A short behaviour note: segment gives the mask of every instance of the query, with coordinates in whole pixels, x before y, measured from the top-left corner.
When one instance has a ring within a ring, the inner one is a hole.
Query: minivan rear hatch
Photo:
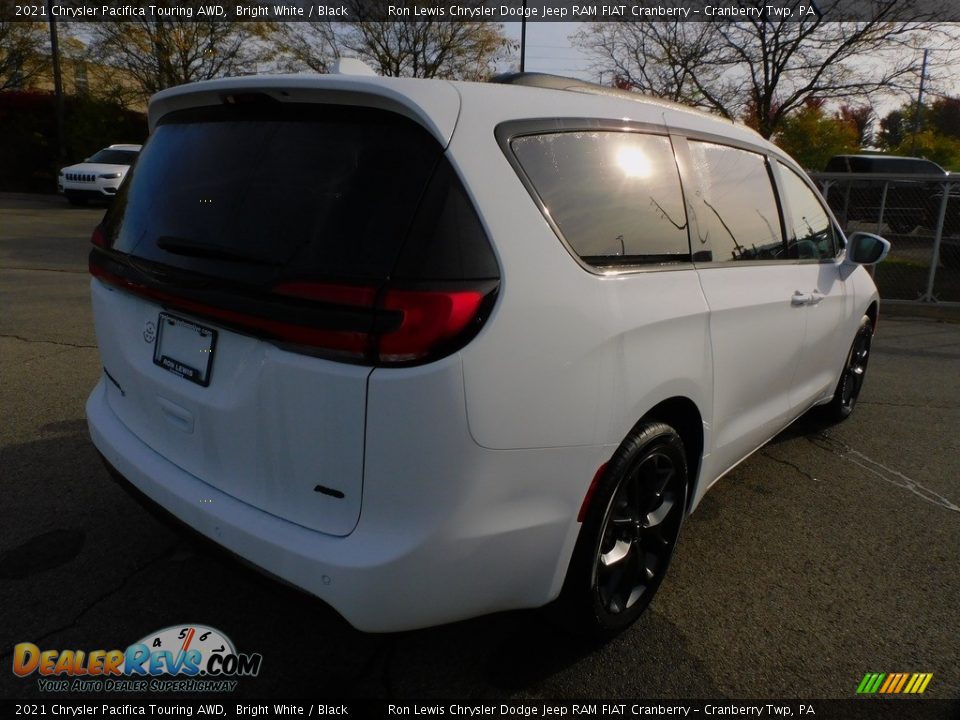
[[[256,92],[222,97],[217,104],[178,109],[162,116],[95,237],[90,259],[96,329],[110,407],[133,434],[166,459],[214,487],[256,507],[309,528],[336,535],[351,533],[361,509],[366,397],[372,342],[399,321],[389,313],[377,310],[377,300],[395,269],[411,227],[424,227],[418,212],[443,164],[443,145],[418,122],[388,109],[318,102],[283,102]],[[395,358],[413,359],[401,338]]]

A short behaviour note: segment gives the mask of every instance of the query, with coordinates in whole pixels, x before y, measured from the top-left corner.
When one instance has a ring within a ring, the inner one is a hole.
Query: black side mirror
[[[848,238],[849,242],[846,261],[860,265],[873,265],[882,261],[889,252],[891,245],[887,240],[875,234],[859,231],[854,233]]]

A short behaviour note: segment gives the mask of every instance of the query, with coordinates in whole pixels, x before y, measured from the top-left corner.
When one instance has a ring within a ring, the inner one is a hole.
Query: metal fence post
[[[881,235],[884,216],[889,185],[889,181],[884,181],[882,190],[879,210],[877,222],[876,234]],[[876,278],[876,265],[869,265],[868,270],[871,277]]]
[[[883,215],[884,217],[889,182],[884,180],[881,197],[877,225],[876,234],[881,235],[882,231]]]
[[[934,284],[940,256],[940,249],[951,182],[945,182],[942,186],[943,194],[940,205],[932,249],[928,279],[925,293],[919,299],[923,302],[938,302],[933,293]]]

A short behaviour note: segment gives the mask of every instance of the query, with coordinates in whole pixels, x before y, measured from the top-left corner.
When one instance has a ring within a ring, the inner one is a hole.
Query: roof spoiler
[[[377,76],[376,71],[361,60],[356,58],[346,58],[342,57],[337,59],[331,71],[331,74],[346,75]]]

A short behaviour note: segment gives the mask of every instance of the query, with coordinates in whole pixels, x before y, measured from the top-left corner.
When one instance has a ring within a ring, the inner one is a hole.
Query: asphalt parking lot
[[[9,671],[13,644],[28,641],[46,648],[123,648],[154,630],[181,623],[203,623],[224,630],[241,650],[265,656],[260,676],[241,683],[235,696],[541,698],[615,697],[849,698],[865,672],[933,672],[926,697],[960,698],[960,325],[916,319],[882,318],[860,406],[848,423],[825,429],[804,418],[720,481],[686,523],[669,575],[647,614],[632,629],[604,647],[587,646],[558,632],[534,612],[507,613],[429,630],[384,636],[357,633],[322,603],[277,583],[168,529],[139,507],[109,479],[88,439],[82,405],[100,373],[88,297],[86,262],[89,234],[103,210],[72,208],[58,198],[0,195],[0,539],[0,671],[0,697],[38,697],[36,679],[20,680]]]

